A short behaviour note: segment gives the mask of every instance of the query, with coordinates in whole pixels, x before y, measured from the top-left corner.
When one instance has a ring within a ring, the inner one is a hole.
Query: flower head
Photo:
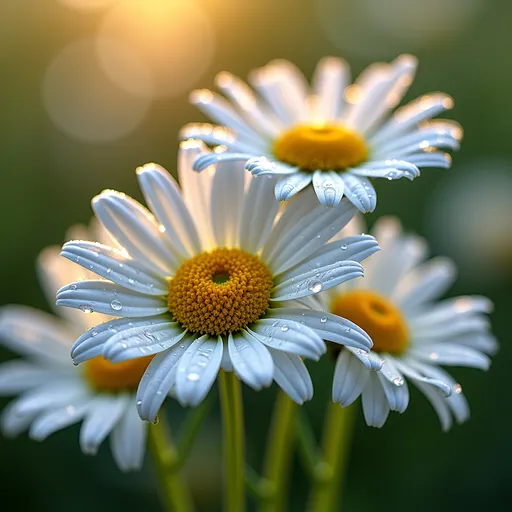
[[[103,440],[110,435],[112,453],[119,467],[126,471],[140,469],[145,452],[147,426],[137,415],[135,403],[135,391],[140,377],[149,363],[149,359],[140,359],[135,362],[113,364],[99,356],[90,360],[83,367],[76,368],[70,363],[69,352],[73,342],[81,331],[109,318],[98,314],[85,315],[73,310],[59,310],[64,314],[61,318],[23,306],[6,306],[0,309],[0,342],[24,357],[0,364],[0,395],[21,395],[4,410],[1,419],[1,426],[6,435],[15,435],[28,428],[30,436],[37,440],[43,440],[51,434],[72,424],[83,421],[80,432],[80,446],[85,454],[95,454]],[[70,280],[91,278],[91,273],[61,258],[57,246],[44,249],[39,258],[39,269],[42,281],[50,301],[54,302],[56,290]],[[109,236],[97,228],[92,234],[84,227],[74,227],[69,235],[84,238],[98,238],[108,242]]]
[[[463,134],[460,126],[452,121],[430,119],[453,107],[453,99],[441,93],[425,95],[389,115],[400,102],[413,80],[417,60],[409,55],[402,55],[390,64],[379,63],[368,67],[351,86],[349,69],[344,60],[328,57],[319,62],[311,87],[300,71],[288,61],[276,60],[250,74],[250,81],[260,97],[242,81],[226,72],[218,74],[217,84],[229,101],[208,90],[193,91],[190,101],[220,126],[194,123],[183,128],[181,136],[198,138],[211,145],[225,146],[227,151],[203,156],[195,162],[195,168],[200,170],[217,161],[242,160],[253,174],[278,176],[274,191],[278,200],[287,200],[311,184],[320,202],[326,206],[336,206],[345,195],[361,212],[374,211],[376,204],[376,193],[371,182],[374,178],[398,179],[404,177],[411,180],[418,176],[422,167],[450,167],[451,159],[445,150],[457,150]]]
[[[299,404],[312,397],[313,387],[302,358],[318,359],[326,350],[323,339],[353,347],[365,354],[371,344],[367,335],[355,325],[337,317],[301,308],[300,301],[304,298],[363,274],[360,260],[377,250],[377,244],[371,236],[352,237],[348,240],[328,243],[356,213],[355,207],[344,201],[330,211],[307,199],[292,204],[278,217],[279,205],[272,192],[273,179],[250,177],[239,163],[223,163],[200,174],[192,172],[192,162],[206,150],[199,141],[186,141],[181,146],[178,169],[182,190],[165,170],[154,164],[145,165],[137,170],[140,186],[152,213],[131,198],[113,191],[105,191],[93,200],[93,207],[98,218],[118,244],[118,249],[82,241],[64,244],[62,255],[80,264],[106,279],[72,283],[59,290],[57,304],[122,317],[96,326],[79,338],[73,347],[72,356],[77,364],[100,355],[115,363],[156,354],[139,384],[137,403],[140,417],[153,421],[166,396],[171,392],[182,405],[198,405],[207,394],[221,368],[234,371],[242,381],[257,390],[270,385],[274,380]]]
[[[444,258],[436,258],[421,264],[426,252],[424,240],[411,235],[404,235],[398,222],[390,217],[378,220],[373,231],[383,251],[368,262],[365,279],[332,288],[320,297],[325,308],[356,323],[370,335],[374,344],[369,356],[378,372],[371,372],[355,357],[351,349],[335,350],[337,357],[333,386],[333,400],[347,407],[361,395],[366,422],[371,426],[382,427],[391,411],[405,412],[409,402],[409,392],[406,378],[425,394],[438,414],[444,431],[450,428],[453,416],[459,424],[469,418],[469,408],[460,386],[440,365],[466,366],[487,369],[490,364],[489,356],[497,349],[497,344],[490,331],[487,315],[493,307],[487,298],[476,296],[460,297],[436,301],[451,285],[455,276],[454,264]]]

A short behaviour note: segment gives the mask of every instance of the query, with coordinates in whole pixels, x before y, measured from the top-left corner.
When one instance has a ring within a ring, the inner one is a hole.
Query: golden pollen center
[[[258,257],[237,249],[222,248],[200,254],[183,263],[169,283],[168,307],[174,318],[193,333],[216,335],[224,335],[242,329],[259,318],[268,308],[270,295],[273,284],[271,273]]]
[[[136,390],[143,375],[153,356],[149,356],[118,363],[113,363],[105,359],[101,355],[85,362],[85,375],[88,381],[93,388],[100,391],[113,391]]]
[[[332,312],[353,322],[366,331],[374,342],[373,350],[377,352],[385,352],[395,354],[400,354],[406,350],[408,342],[408,334],[406,324],[399,310],[386,298],[372,291],[358,290],[337,296],[332,300],[331,307]]]
[[[282,134],[274,143],[273,150],[275,155],[279,160],[307,171],[322,170],[342,170],[362,164],[368,158],[368,149],[365,141],[362,136],[350,129],[340,125],[327,124],[325,125],[299,125]]]

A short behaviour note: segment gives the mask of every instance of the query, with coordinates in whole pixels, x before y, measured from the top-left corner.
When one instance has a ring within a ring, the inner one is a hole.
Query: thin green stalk
[[[277,397],[267,443],[263,479],[273,491],[266,500],[261,503],[260,508],[260,512],[281,512],[286,509],[286,500],[291,467],[291,462],[294,439],[294,420],[297,406],[284,392],[280,391]]]
[[[343,408],[337,403],[328,404],[327,418],[324,428],[322,448],[323,467],[324,465],[323,477],[315,480],[309,507],[310,512],[328,511],[336,512],[340,510],[338,505],[341,497],[346,468],[350,451],[354,422],[353,407]]]
[[[244,443],[243,409],[240,382],[234,373],[221,371],[219,375],[219,384],[222,414],[224,440],[223,444],[225,471],[224,485],[225,489],[225,512],[243,512],[245,508],[245,496],[244,467],[245,454]]]
[[[178,462],[179,455],[170,435],[170,430],[165,421],[162,413],[159,424],[148,426],[148,436],[149,448],[153,458],[158,479],[161,498],[166,512],[192,512],[194,509],[193,503],[186,484],[180,474],[180,468]]]

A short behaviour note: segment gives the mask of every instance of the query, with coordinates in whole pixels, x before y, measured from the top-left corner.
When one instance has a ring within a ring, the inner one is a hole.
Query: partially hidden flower
[[[73,241],[64,245],[62,255],[107,279],[75,282],[58,291],[58,305],[123,317],[96,326],[80,337],[73,347],[72,356],[76,364],[101,355],[114,362],[128,361],[147,356],[155,356],[141,380],[137,395],[137,406],[141,418],[153,421],[169,392],[184,406],[196,406],[205,398],[220,369],[234,372],[246,384],[257,390],[270,385],[273,380],[296,402],[301,403],[313,396],[312,382],[302,358],[318,359],[326,350],[323,339],[353,347],[365,354],[372,345],[368,337],[358,326],[336,316],[298,308],[301,299],[362,275],[361,259],[378,249],[374,237],[364,236],[328,243],[356,213],[355,207],[345,201],[332,209],[326,209],[307,198],[292,204],[278,217],[279,204],[273,195],[273,179],[252,177],[237,163],[223,163],[202,173],[192,172],[192,162],[206,149],[200,141],[185,141],[180,148],[178,170],[181,186],[162,168],[155,164],[147,164],[137,170],[139,184],[151,212],[133,199],[114,191],[106,191],[93,199],[93,208],[97,217],[122,250],[82,241]]]
[[[393,180],[404,177],[411,180],[418,176],[421,168],[435,167],[448,168],[452,161],[446,150],[458,150],[463,132],[455,121],[431,119],[453,107],[452,97],[442,93],[427,94],[393,112],[407,91],[413,80],[417,63],[415,57],[403,54],[389,64],[377,63],[370,66],[351,85],[349,68],[343,59],[328,57],[319,62],[310,86],[301,72],[289,61],[277,60],[251,73],[249,81],[259,96],[246,83],[226,72],[219,73],[215,82],[226,98],[206,89],[191,93],[191,102],[220,126],[196,123],[185,126],[181,136],[198,138],[210,145],[224,146],[226,151],[203,156],[194,164],[198,171],[217,161],[242,160],[254,175],[278,176],[275,193],[278,200],[287,200],[311,184],[322,205],[335,206],[345,195],[361,212],[374,211],[377,198],[371,179],[378,178]]]
[[[31,438],[41,441],[53,433],[82,420],[80,432],[80,446],[85,454],[95,454],[103,441],[109,434],[112,454],[119,467],[125,471],[140,469],[145,453],[147,424],[138,417],[135,404],[135,390],[141,376],[149,362],[148,358],[114,365],[99,356],[76,369],[71,363],[69,352],[73,342],[79,334],[93,325],[109,318],[99,314],[85,315],[75,310],[60,309],[61,318],[29,307],[11,305],[0,308],[0,342],[24,358],[11,360],[0,365],[0,395],[19,395],[1,414],[1,428],[6,435],[14,436],[27,429]],[[53,304],[57,289],[71,280],[90,279],[93,275],[59,256],[60,247],[49,247],[41,253],[38,263],[42,283],[49,299]],[[72,237],[109,239],[101,229],[92,233],[85,227],[77,226],[69,231]]]
[[[332,288],[319,297],[325,309],[354,321],[369,334],[374,344],[369,356],[381,370],[371,373],[349,350],[333,348],[337,358],[331,398],[343,406],[351,405],[361,394],[364,415],[368,425],[378,427],[384,424],[390,411],[404,412],[409,403],[408,379],[426,396],[439,416],[443,430],[449,430],[454,420],[460,424],[469,418],[469,408],[461,386],[440,365],[472,367],[487,370],[490,364],[489,356],[497,350],[497,343],[491,332],[487,315],[492,309],[492,304],[487,298],[479,296],[467,296],[438,300],[455,280],[455,268],[450,260],[440,257],[423,262],[427,248],[424,240],[416,236],[404,234],[398,221],[393,218],[382,218],[376,223],[373,233],[383,250],[367,262],[363,279]]]

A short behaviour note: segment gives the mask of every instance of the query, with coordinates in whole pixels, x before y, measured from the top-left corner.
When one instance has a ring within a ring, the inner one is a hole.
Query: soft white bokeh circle
[[[130,47],[150,69],[154,86],[150,93],[154,98],[178,95],[190,89],[208,68],[211,63],[214,52],[215,40],[213,28],[203,9],[193,0],[125,0],[116,5],[106,13],[100,25],[99,31],[100,37],[97,42],[97,51],[105,71],[111,79],[121,87],[133,94],[144,96],[148,94],[147,89],[142,89],[126,67],[120,65],[115,55],[103,43],[106,38],[113,38]]]
[[[438,188],[430,196],[425,218],[427,233],[441,252],[455,259],[464,277],[472,281],[499,279],[505,275],[512,275],[512,230],[509,225],[512,214],[512,162],[487,160],[461,169],[453,168]]]
[[[86,39],[71,44],[59,53],[49,65],[44,76],[42,87],[43,103],[50,117],[59,128],[71,137],[88,142],[106,142],[118,139],[132,132],[144,118],[150,106],[149,94],[151,90],[151,83],[149,74],[143,63],[125,47],[114,41],[104,39],[103,44],[108,47],[110,52],[117,55],[120,63],[136,77],[141,90],[145,89],[148,93],[147,97],[133,95],[121,89],[106,76],[97,58],[95,39]]]
[[[398,53],[415,51],[428,45],[445,42],[454,38],[462,31],[470,27],[485,6],[485,0],[321,0],[315,0],[315,7],[317,18],[332,43],[345,52],[366,57],[390,59]]]

